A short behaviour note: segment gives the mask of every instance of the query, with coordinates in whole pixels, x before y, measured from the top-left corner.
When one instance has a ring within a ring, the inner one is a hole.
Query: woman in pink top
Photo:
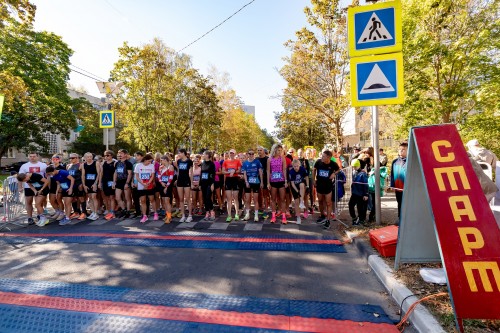
[[[286,212],[286,188],[288,187],[287,178],[286,160],[283,155],[283,147],[279,144],[274,144],[271,149],[270,156],[267,162],[267,166],[268,174],[267,172],[268,187],[271,192],[271,210],[272,212],[271,223],[276,223],[276,206],[281,207],[282,221],[283,225],[287,223]]]

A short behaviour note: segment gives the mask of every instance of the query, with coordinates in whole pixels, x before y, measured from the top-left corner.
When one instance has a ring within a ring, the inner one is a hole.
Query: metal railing
[[[341,172],[337,173],[336,177],[334,181],[334,208],[335,220],[341,223],[345,226],[348,227],[344,222],[339,219],[339,214],[345,210],[348,210],[349,199],[351,195],[351,188],[353,172],[351,166],[341,169]]]
[[[0,230],[6,229],[10,231],[9,225],[14,225],[24,227],[28,226],[24,223],[19,221],[20,216],[22,215],[25,210],[25,204],[24,191],[20,192],[18,186],[18,182],[15,176],[11,176],[4,180],[3,184],[2,197],[0,211]]]

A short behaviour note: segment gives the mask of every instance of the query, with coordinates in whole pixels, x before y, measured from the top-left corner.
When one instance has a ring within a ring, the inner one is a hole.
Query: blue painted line
[[[120,333],[124,332],[137,333],[180,333],[195,332],[218,333],[299,333],[290,331],[212,324],[197,323],[177,321],[134,317],[93,313],[70,311],[11,305],[0,305],[0,333],[74,333],[78,332],[93,333]]]
[[[333,244],[315,244],[293,243],[255,242],[213,241],[199,240],[172,240],[150,239],[111,238],[87,236],[83,237],[79,236],[72,236],[64,237],[62,233],[61,236],[36,237],[38,243],[59,242],[63,243],[92,244],[127,246],[156,247],[175,248],[189,248],[212,249],[235,250],[250,250],[273,251],[313,252],[330,253],[345,253],[347,252],[343,245]],[[33,240],[26,237],[7,237],[2,240],[10,244],[22,244],[26,240],[32,244]]]
[[[276,315],[297,316],[308,318],[315,318],[345,320],[360,322],[385,323],[394,324],[380,306],[309,301],[304,301],[277,299],[215,295],[192,293],[179,293],[149,290],[142,290],[122,287],[94,286],[83,284],[72,284],[57,282],[45,282],[0,278],[0,291],[27,294],[36,294],[56,297],[77,298],[92,300],[121,302],[191,308],[229,311]],[[380,314],[375,318],[374,313]]]

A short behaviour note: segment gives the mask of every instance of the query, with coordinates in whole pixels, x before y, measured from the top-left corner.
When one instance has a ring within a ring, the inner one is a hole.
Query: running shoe
[[[143,215],[143,216],[140,221],[140,223],[144,223],[148,220],[148,216],[147,215]]]
[[[29,219],[28,217],[28,225],[32,225],[36,223],[35,222],[34,219],[30,217]]]
[[[290,212],[288,210],[286,213],[286,218],[291,218],[292,217]]]
[[[43,213],[44,215],[48,215],[48,211],[47,208],[45,208]]]
[[[63,212],[59,212],[58,216],[55,218],[57,221],[60,221],[65,218],[65,214]]]
[[[239,215],[236,214],[234,218],[235,221],[239,221]]]
[[[307,219],[309,215],[307,210],[305,210],[303,214],[304,219]]]
[[[205,215],[205,217],[200,221],[208,221],[210,216],[210,212],[207,211]]]
[[[208,219],[208,221],[212,222],[216,220],[216,217],[214,216],[210,216]]]
[[[113,213],[108,213],[105,217],[105,219],[109,221],[110,220],[114,218],[115,217]]]
[[[301,223],[301,218],[299,215],[297,218],[297,222],[296,222],[299,226]]]
[[[271,223],[275,223],[276,221],[276,213],[274,212],[272,212],[271,220],[270,221]]]
[[[171,216],[169,216],[167,215],[164,220],[165,225],[166,224],[170,224],[171,222]]]
[[[183,214],[181,218],[181,219],[178,221],[182,223],[186,221],[186,218]]]
[[[232,221],[232,217],[230,215],[226,218],[226,222],[229,223]]]
[[[282,214],[282,224],[287,224],[287,214]]]
[[[187,224],[188,223],[193,221],[193,219],[192,215],[189,215],[186,220]]]
[[[51,219],[54,219],[58,217],[59,216],[59,212],[57,211],[56,211],[52,214],[51,214],[47,216]]]
[[[360,221],[358,217],[354,218],[352,220],[352,225],[355,226],[359,225],[361,223],[359,223]]]
[[[159,219],[158,213],[155,212],[153,217],[153,221],[158,221]]]
[[[71,219],[77,218],[81,215],[75,212],[74,212],[69,216],[69,219]]]
[[[70,223],[71,221],[71,219],[70,219],[65,216],[62,220],[59,221],[59,225],[66,225]]]
[[[316,222],[318,224],[324,224],[327,220],[326,216],[323,216],[323,215],[319,217]]]
[[[45,225],[46,221],[46,219],[44,215],[40,215],[40,216],[37,222],[36,223],[37,226],[42,227]]]
[[[263,214],[263,218],[266,219],[270,218],[269,217],[269,213],[268,212],[264,212]]]
[[[259,222],[259,217],[257,212],[254,216],[254,222]]]
[[[79,215],[78,220],[85,220],[87,217],[88,216],[84,213],[83,213]]]
[[[328,230],[331,228],[331,225],[329,220],[326,220],[325,225],[324,223],[323,229]]]
[[[247,221],[250,219],[250,214],[248,211],[243,218],[242,220]]]
[[[299,205],[300,210],[301,209],[305,209],[306,208],[303,201],[301,201]]]

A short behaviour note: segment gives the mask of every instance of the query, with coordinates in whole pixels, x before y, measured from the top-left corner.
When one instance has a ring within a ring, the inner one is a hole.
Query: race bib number
[[[282,172],[272,172],[271,179],[275,180],[279,180],[283,179],[283,175]]]
[[[31,184],[33,185],[32,186],[36,188],[41,188],[42,186],[40,183],[36,182]]]
[[[300,175],[296,175],[295,182],[297,184],[298,184],[302,181],[302,177]]]
[[[69,187],[67,183],[60,183],[60,187],[64,190],[68,190]]]
[[[76,170],[70,170],[68,171],[69,175],[74,176],[75,176],[75,174]]]
[[[179,170],[187,170],[187,163],[178,163]]]
[[[94,174],[86,174],[86,179],[89,180],[94,180],[96,179],[96,175]]]
[[[112,187],[113,185],[113,181],[108,181],[107,184],[108,187]]]
[[[249,183],[252,184],[258,184],[259,182],[258,178],[256,177],[249,177],[248,180]]]
[[[149,180],[151,175],[148,173],[141,173],[140,175],[140,179],[143,180]]]
[[[194,183],[195,182],[199,182],[200,178],[200,175],[194,175],[193,178]]]
[[[168,176],[162,176],[161,178],[161,182],[168,183]]]
[[[124,172],[124,167],[119,167],[116,169],[117,173],[123,174]]]
[[[329,177],[329,173],[328,170],[318,170],[318,176],[321,177],[327,177],[325,178]]]
[[[203,180],[207,180],[210,178],[208,176],[210,175],[207,173],[203,173],[202,172],[201,177]]]

